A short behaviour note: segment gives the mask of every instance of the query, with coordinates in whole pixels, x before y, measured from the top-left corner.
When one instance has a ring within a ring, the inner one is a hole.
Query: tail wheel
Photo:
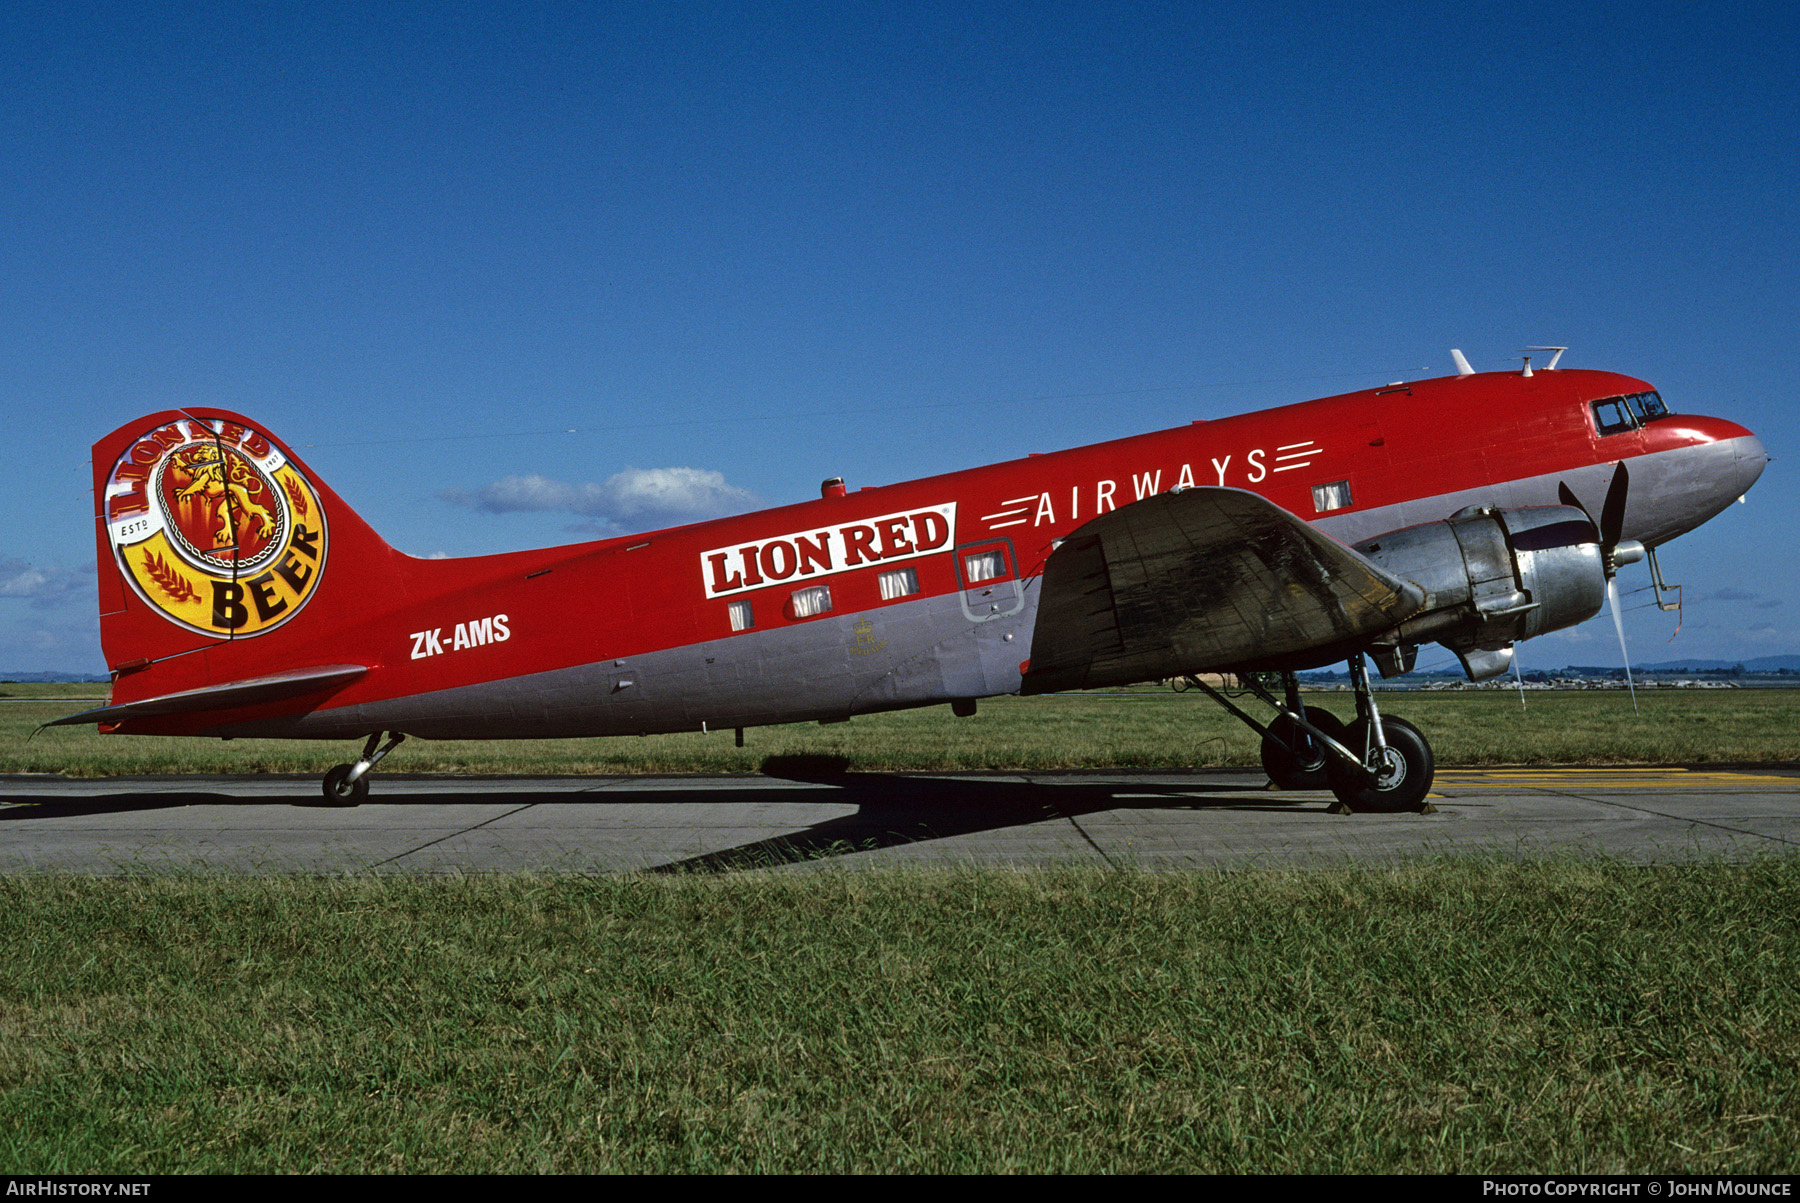
[[[323,795],[329,803],[342,806],[355,806],[364,801],[369,794],[369,781],[366,773],[353,782],[348,779],[353,767],[349,764],[342,764],[330,769],[323,781]]]
[[[1372,781],[1367,773],[1343,764],[1336,758],[1329,758],[1326,768],[1331,790],[1338,799],[1354,811],[1387,813],[1421,810],[1434,777],[1435,763],[1429,744],[1417,728],[1404,720],[1383,716],[1382,728],[1388,746],[1379,755]],[[1343,741],[1354,752],[1368,746],[1367,720],[1354,722]]]
[[[1329,784],[1327,768],[1331,755],[1312,733],[1300,727],[1289,717],[1283,715],[1275,718],[1261,744],[1261,762],[1272,783],[1282,790],[1307,790],[1327,788]],[[1331,738],[1344,742],[1346,729],[1343,723],[1328,711],[1306,706],[1304,713],[1307,721]]]

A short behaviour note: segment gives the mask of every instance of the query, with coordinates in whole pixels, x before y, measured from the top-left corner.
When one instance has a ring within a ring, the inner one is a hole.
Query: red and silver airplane
[[[898,484],[852,489],[828,480],[817,500],[707,522],[563,547],[451,560],[420,560],[392,549],[274,435],[235,413],[199,408],[155,413],[106,435],[93,447],[102,644],[114,679],[109,705],[60,720],[129,734],[367,740],[361,756],[325,777],[326,797],[349,803],[367,795],[370,769],[402,739],[561,737],[736,729],[946,703],[965,716],[980,697],[1097,688],[1218,673],[1281,675],[1247,683],[1274,711],[1266,725],[1213,694],[1263,735],[1263,761],[1277,785],[1330,788],[1350,810],[1420,807],[1434,771],[1429,745],[1415,727],[1377,711],[1364,657],[1389,676],[1408,670],[1421,643],[1446,645],[1475,681],[1506,670],[1516,641],[1574,625],[1599,613],[1619,569],[1715,516],[1757,481],[1767,456],[1753,433],[1725,419],[1674,414],[1646,381],[1587,369],[1474,373],[1456,352],[1460,375],[1387,386]],[[1347,720],[1300,702],[1294,672],[1348,660],[1356,707]]]

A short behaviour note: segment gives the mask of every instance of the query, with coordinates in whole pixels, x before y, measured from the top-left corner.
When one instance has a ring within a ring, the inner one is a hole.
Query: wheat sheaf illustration
[[[308,505],[302,489],[292,478],[282,477],[281,482],[286,492],[293,504],[296,515],[304,518],[308,512]]]
[[[144,569],[157,586],[175,602],[197,600],[199,595],[192,587],[189,581],[167,564],[159,554],[146,551],[143,562]]]

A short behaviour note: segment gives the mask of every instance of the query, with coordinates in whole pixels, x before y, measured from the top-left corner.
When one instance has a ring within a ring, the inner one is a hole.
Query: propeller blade
[[[1620,598],[1616,577],[1619,565],[1615,558],[1621,539],[1629,489],[1629,473],[1624,461],[1619,461],[1609,485],[1600,520],[1596,525],[1605,564],[1607,597],[1619,643],[1635,715],[1641,713],[1637,701],[1623,625]],[[1579,510],[1593,523],[1594,518],[1566,483],[1559,482],[1558,494],[1562,504]],[[1641,544],[1631,543],[1626,548],[1633,553],[1624,557],[1627,562],[1634,562],[1644,554]]]
[[[1603,547],[1610,553],[1621,539],[1629,486],[1629,472],[1624,462],[1620,460],[1610,483],[1601,513],[1600,526]]]
[[[1559,483],[1558,494],[1562,504],[1580,510],[1596,528],[1602,552],[1606,559],[1608,580],[1618,571],[1612,556],[1621,539],[1629,491],[1629,472],[1624,462],[1620,460],[1611,479],[1598,522],[1564,481]]]
[[[1623,628],[1621,606],[1616,576],[1609,576],[1607,580],[1607,595],[1624,663],[1626,675],[1635,715],[1640,713],[1635,694],[1635,685],[1632,677],[1625,635]]]

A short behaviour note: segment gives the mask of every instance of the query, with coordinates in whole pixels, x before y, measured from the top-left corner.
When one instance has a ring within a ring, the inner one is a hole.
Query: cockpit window
[[[1593,410],[1598,431],[1603,436],[1624,432],[1635,428],[1637,423],[1623,396],[1593,402]]]
[[[1592,403],[1596,426],[1600,434],[1604,436],[1631,430],[1667,415],[1671,412],[1658,394],[1653,391],[1603,399]]]

